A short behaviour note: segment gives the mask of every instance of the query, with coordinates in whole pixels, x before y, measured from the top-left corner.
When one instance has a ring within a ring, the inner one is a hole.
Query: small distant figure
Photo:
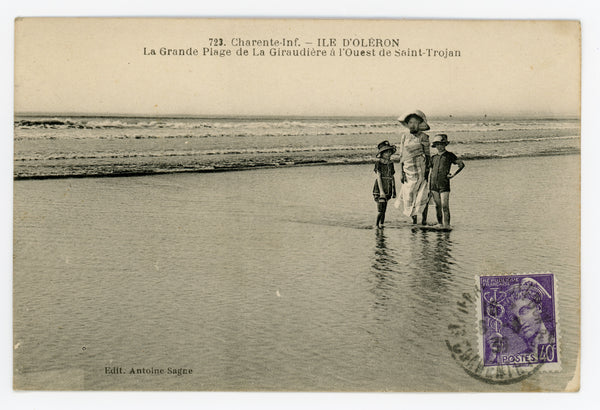
[[[384,225],[388,199],[396,197],[395,172],[394,165],[390,158],[396,151],[396,146],[392,145],[386,140],[378,144],[378,152],[376,156],[378,160],[375,164],[374,170],[377,175],[373,189],[373,193],[374,199],[377,203],[377,207],[378,211],[376,224],[377,228],[382,229]]]
[[[446,150],[446,147],[449,143],[447,134],[436,134],[432,142],[432,147],[436,149],[438,153],[432,156],[431,162],[430,183],[429,188],[436,206],[436,213],[438,224],[445,228],[450,228],[450,210],[449,205],[450,183],[450,179],[456,176],[465,166],[464,162],[458,158],[455,154]],[[458,165],[458,169],[453,173],[450,172],[452,164]]]

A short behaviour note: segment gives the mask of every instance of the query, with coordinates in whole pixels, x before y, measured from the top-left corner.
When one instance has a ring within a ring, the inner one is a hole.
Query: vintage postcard
[[[19,18],[15,22],[13,356],[14,390],[317,391],[444,391],[453,392],[578,391],[580,383],[580,167],[581,28],[578,21],[109,18]]]

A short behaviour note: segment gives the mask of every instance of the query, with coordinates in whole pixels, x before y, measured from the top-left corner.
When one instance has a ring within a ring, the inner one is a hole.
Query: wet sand
[[[72,389],[151,390],[363,390],[367,391],[454,390],[490,391],[490,386],[472,379],[452,360],[444,342],[457,300],[474,286],[476,273],[552,271],[558,278],[563,373],[539,373],[526,380],[527,386],[566,385],[575,370],[579,335],[579,155],[468,161],[466,169],[451,183],[452,232],[413,231],[398,211],[390,207],[384,232],[373,229],[377,210],[370,194],[374,178],[371,165],[316,166],[205,174],[176,174],[139,177],[15,181],[14,248],[14,360],[16,388],[35,388],[35,380],[53,380],[45,375],[68,373],[74,377]],[[188,376],[106,374],[106,367],[194,369]],[[493,386],[494,391],[519,390],[521,386]]]

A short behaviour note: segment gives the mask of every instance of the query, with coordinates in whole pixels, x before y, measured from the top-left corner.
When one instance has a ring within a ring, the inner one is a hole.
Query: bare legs
[[[450,219],[449,196],[450,192],[443,192],[431,191],[436,207],[436,215],[438,223],[446,227],[450,226]]]
[[[385,220],[385,215],[387,207],[387,200],[383,199],[379,199],[377,203],[378,209],[377,221],[376,224],[378,228],[383,228]]]

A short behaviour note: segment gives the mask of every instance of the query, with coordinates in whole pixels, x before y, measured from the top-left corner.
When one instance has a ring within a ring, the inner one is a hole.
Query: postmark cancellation
[[[520,274],[476,275],[474,291],[465,293],[457,302],[454,322],[449,324],[449,337],[445,342],[453,358],[467,374],[476,379],[489,384],[512,384],[522,381],[539,372],[552,372],[561,371],[560,332],[559,327],[557,282],[554,273],[529,273]]]

